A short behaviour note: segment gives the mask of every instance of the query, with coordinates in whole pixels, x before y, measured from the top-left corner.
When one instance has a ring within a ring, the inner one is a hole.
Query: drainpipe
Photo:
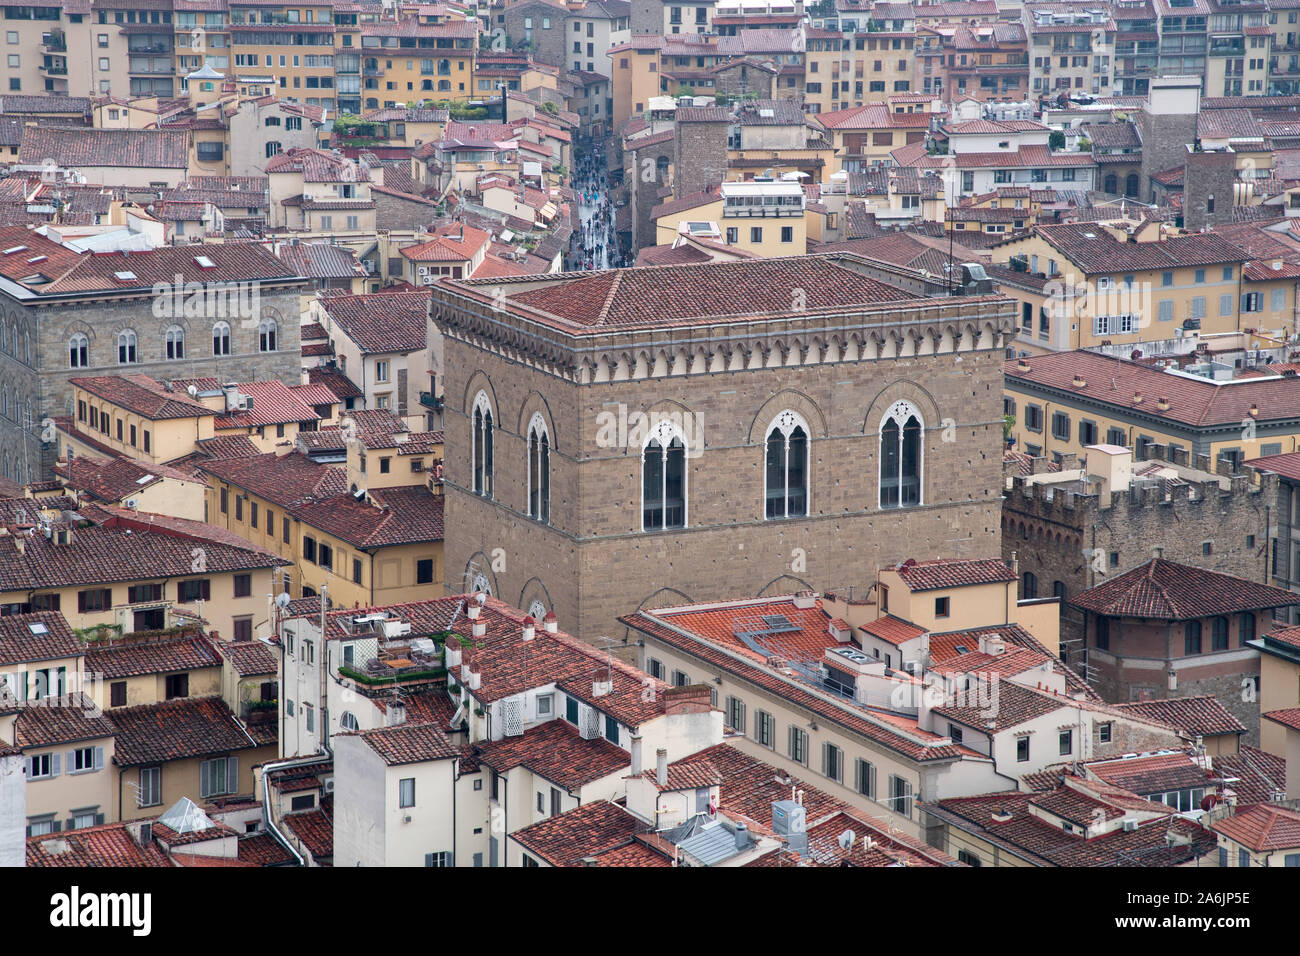
[[[319,594],[320,601],[321,653],[319,660],[320,725],[319,734],[321,751],[328,753],[333,760],[333,752],[329,742],[329,731],[328,727],[329,717],[327,679],[329,668],[329,648],[326,631],[328,591],[327,585],[322,584]]]
[[[268,775],[273,771],[320,762],[319,754],[308,757],[291,759],[264,764],[262,768],[262,815],[264,825],[276,840],[293,854],[298,866],[306,866],[305,860],[292,843],[284,835],[274,821],[270,813]]]

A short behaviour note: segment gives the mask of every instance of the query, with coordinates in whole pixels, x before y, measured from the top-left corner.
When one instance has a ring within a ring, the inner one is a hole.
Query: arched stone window
[[[118,355],[119,364],[133,364],[137,362],[137,336],[133,330],[127,329],[120,332],[117,337]]]
[[[77,333],[72,336],[69,341],[69,368],[83,368],[88,367],[88,338],[85,334]]]
[[[259,323],[259,352],[273,352],[277,350],[278,332],[278,325],[273,319],[265,318]]]
[[[165,358],[170,359],[183,359],[185,355],[185,331],[179,326],[170,326],[165,333]]]
[[[687,522],[687,497],[686,446],[681,429],[671,421],[663,420],[654,427],[644,443],[642,464],[643,488],[642,502],[643,530],[650,531],[684,528]]]
[[[766,438],[765,461],[765,514],[768,519],[805,516],[808,512],[808,427],[803,418],[793,411],[785,410],[769,426]]]
[[[882,420],[880,431],[879,505],[882,509],[916,506],[922,504],[922,439],[924,424],[918,409],[909,402],[897,400],[888,410]]]
[[[545,523],[549,523],[550,463],[550,441],[545,422],[540,413],[535,413],[530,421],[528,432],[528,497],[530,517]]]
[[[231,355],[231,326],[225,322],[219,322],[213,325],[213,356]]]
[[[491,498],[493,493],[493,415],[487,393],[480,390],[474,401],[472,419],[472,469],[474,493]]]

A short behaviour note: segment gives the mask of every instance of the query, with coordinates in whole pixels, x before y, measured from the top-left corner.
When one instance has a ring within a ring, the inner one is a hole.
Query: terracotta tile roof
[[[38,165],[51,158],[66,168],[90,167],[153,168],[187,169],[189,161],[189,132],[182,131],[110,129],[102,128],[78,128],[38,125],[25,127],[19,154],[19,163]]]
[[[855,306],[876,305],[915,298],[913,294],[845,268],[829,257],[809,256],[705,263],[694,265],[640,268],[509,281],[500,284],[506,294],[506,308],[573,332],[599,333],[613,328],[710,323],[731,317],[788,314],[791,289],[806,290],[808,310],[847,310]],[[485,295],[481,287],[493,280],[444,280],[443,287]]]
[[[330,388],[340,400],[351,398],[361,397],[364,393],[341,371],[331,368],[314,368],[308,370],[309,382],[313,384],[322,384]]]
[[[1171,790],[1207,787],[1212,776],[1187,753],[1175,752],[1109,760],[1092,761],[1085,765],[1087,774],[1112,785],[1137,794],[1160,794]]]
[[[595,866],[602,867],[669,867],[673,864],[666,855],[640,841],[633,839],[623,845],[594,854]]]
[[[403,247],[399,251],[403,257],[414,262],[454,262],[470,260],[490,241],[491,235],[486,231],[463,225],[451,226],[439,226],[435,231],[435,236],[427,241]]]
[[[285,815],[283,824],[298,837],[316,862],[331,860],[333,853],[333,836],[334,832],[332,799],[323,799],[320,807],[313,810]]]
[[[1141,701],[1118,704],[1121,709],[1170,724],[1192,736],[1209,736],[1234,733],[1245,734],[1246,727],[1212,695],[1195,696],[1162,700]]]
[[[1019,392],[1018,382],[1112,406],[1128,412],[1140,410],[1142,415],[1195,427],[1226,425],[1239,428],[1243,420],[1254,419],[1263,422],[1300,417],[1300,378],[1247,379],[1231,383],[1218,383],[1192,376],[1174,374],[1142,364],[1081,350],[1033,356],[1005,364],[1006,388]],[[1282,456],[1253,460],[1270,471]],[[1161,411],[1157,406],[1157,399],[1167,397],[1171,408]],[[1082,389],[1072,385],[1076,374],[1085,380]],[[1138,392],[1144,398],[1140,404],[1133,399]],[[1029,364],[1029,370],[1020,367],[1020,360]],[[1258,416],[1250,413],[1253,405]]]
[[[104,647],[92,646],[86,651],[86,666],[88,670],[99,672],[107,679],[111,679],[219,667],[220,660],[211,644],[203,636],[167,640],[125,642]]]
[[[286,508],[301,502],[325,500],[347,492],[346,475],[338,469],[324,466],[296,452],[281,456],[269,453],[252,458],[222,459],[196,462],[196,467],[223,480],[239,486]]]
[[[215,418],[213,427],[217,430],[319,421],[320,417],[298,392],[276,379],[264,381],[241,383],[238,387],[239,392],[253,399],[252,409],[228,412]]]
[[[1018,852],[1040,866],[1112,866],[1133,865],[1133,858],[1149,861],[1148,865],[1173,865],[1194,860],[1212,851],[1215,845],[1212,834],[1195,824],[1169,814],[1140,825],[1134,832],[1118,828],[1107,834],[1086,839],[1080,835],[1065,832],[1060,825],[1033,815],[1029,808],[1034,800],[1039,807],[1054,794],[1006,791],[985,795],[945,800],[928,806],[933,815],[972,830],[986,840]],[[1172,829],[1191,839],[1189,844],[1166,846],[1166,836]],[[1108,802],[1096,801],[1091,809],[1100,809],[1113,819],[1113,807]],[[995,812],[1007,813],[1011,818],[1002,823],[992,819]]]
[[[662,785],[658,784],[656,770],[645,770],[641,775],[655,784],[656,788],[662,792],[693,790],[721,785],[722,779],[717,769],[706,760],[692,763],[675,763],[668,766],[666,783]]]
[[[1281,607],[1300,602],[1300,598],[1290,592],[1229,575],[1158,559],[1153,560],[1081,593],[1070,600],[1070,605],[1109,616],[1170,620],[1185,620],[1242,611]]]
[[[50,114],[59,113],[83,115],[91,111],[91,98],[56,95],[5,95],[0,98],[0,113],[9,114]]]
[[[0,591],[192,576],[193,550],[200,543],[205,549],[208,575],[281,566],[287,561],[246,541],[240,546],[195,534],[186,526],[202,524],[130,512],[132,518],[119,518],[104,507],[100,509],[111,516],[103,526],[76,528],[71,545],[59,545],[41,535],[26,536],[23,555],[18,555],[12,536],[0,537]],[[159,524],[160,530],[148,530],[151,522]]]
[[[531,854],[556,867],[580,866],[584,858],[626,846],[633,836],[647,832],[651,827],[622,807],[603,800],[588,802],[567,812],[516,831],[510,837]]]
[[[430,293],[425,290],[405,292],[329,297],[322,303],[333,324],[365,353],[408,352],[421,351],[428,347],[429,326],[428,311]]]
[[[357,734],[388,766],[394,766],[456,758],[460,752],[434,722],[408,723],[361,732]]]
[[[70,378],[69,383],[95,396],[152,421],[212,416],[216,413],[192,398],[183,389],[169,389],[167,385],[143,374],[118,375]]]
[[[251,439],[243,435],[225,435],[207,439],[203,439],[196,442],[196,446],[204,457],[216,460],[225,460],[255,456],[261,454],[260,450],[252,443]]]
[[[925,630],[911,623],[889,615],[861,625],[863,631],[897,646],[924,634]]]
[[[280,244],[275,253],[295,274],[312,278],[350,278],[366,275],[364,268],[351,250],[325,242],[310,242],[294,244]]]
[[[443,512],[443,496],[434,494],[424,485],[373,489],[368,492],[369,501],[359,501],[350,494],[343,494],[330,499],[287,506],[290,513],[316,528],[340,538],[358,547],[368,548],[441,541],[444,533]]]
[[[1212,829],[1233,841],[1246,847],[1254,852],[1263,852],[1300,849],[1300,813],[1286,808],[1257,804],[1241,809],[1236,814],[1212,824]]]
[[[76,638],[63,615],[55,610],[0,616],[0,664],[31,663],[79,656],[85,653],[80,641]]]
[[[279,661],[277,655],[267,643],[257,640],[247,641],[219,641],[212,645],[223,658],[230,661],[237,674],[241,677],[276,674]]]
[[[1262,714],[1261,716],[1291,729],[1296,730],[1300,730],[1300,708],[1289,708],[1270,711]]]
[[[26,865],[30,867],[171,867],[172,863],[164,852],[152,842],[142,846],[133,838],[125,823],[111,823],[54,834],[27,838]]]
[[[967,560],[957,559],[947,559],[919,562],[909,560],[898,565],[895,569],[911,591],[915,592],[970,585],[1013,582],[1017,577],[1001,558]]]
[[[557,718],[525,731],[521,736],[504,738],[498,741],[480,743],[473,748],[478,761],[500,773],[522,766],[539,776],[573,793],[588,784],[617,774],[630,764],[630,753],[600,737],[584,740],[575,728],[564,720]]]
[[[193,475],[171,467],[124,457],[98,458],[81,455],[69,462],[56,464],[53,470],[56,476],[65,479],[66,487],[104,502],[118,503],[161,480],[196,481]]]
[[[1285,758],[1242,744],[1237,754],[1223,754],[1214,758],[1214,776],[1228,778],[1223,786],[1237,795],[1239,807],[1255,803],[1268,803],[1286,797],[1286,762]]]
[[[112,724],[117,729],[114,763],[123,767],[224,754],[253,748],[255,743],[237,722],[227,705],[218,697],[173,700],[157,704],[123,708],[112,712]]]
[[[834,723],[915,761],[958,760],[964,752],[941,736],[921,730],[914,719],[880,713],[848,703],[836,705],[795,676],[780,676],[767,665],[767,656],[755,651],[733,634],[733,624],[756,616],[748,603],[741,603],[726,607],[724,613],[713,615],[692,608],[681,611],[643,611],[620,618],[621,622],[704,663],[774,693],[792,705],[813,711],[818,717]],[[782,658],[815,653],[812,645],[802,652],[793,644],[778,647]],[[777,639],[801,640],[797,632],[775,634]],[[819,660],[824,655],[824,647],[814,654]],[[839,646],[827,633],[826,641]]]
[[[266,162],[264,169],[268,176],[279,174],[298,174],[302,176],[304,183],[322,182],[327,183],[364,183],[370,180],[369,169],[365,164],[318,149],[294,147],[282,152]],[[262,29],[264,25],[258,25],[257,29]]]
[[[1086,222],[1036,227],[1035,232],[1062,253],[1087,274],[1107,273],[1240,263],[1250,258],[1239,246],[1213,233],[1173,236],[1160,241],[1130,243],[1119,241],[1106,229]]]
[[[974,729],[983,731],[992,720],[994,732],[1014,727],[1029,721],[1069,706],[1071,702],[1065,699],[1028,688],[1009,680],[1000,680],[997,684],[997,702],[995,707],[983,706],[942,706],[933,708],[932,713]]]
[[[116,728],[89,696],[79,693],[56,698],[50,697],[27,702],[19,713],[15,726],[15,744],[24,749],[106,738],[115,736]]]
[[[853,829],[860,837],[869,832],[893,863],[902,858],[912,865],[952,864],[953,860],[944,853],[900,833],[889,833],[862,812],[822,790],[808,780],[791,775],[746,753],[736,746],[725,743],[702,750],[670,765],[670,783],[675,768],[680,772],[691,771],[701,775],[700,779],[711,779],[715,773],[720,788],[719,809],[726,816],[747,818],[752,830],[766,830],[770,827],[772,802],[789,798],[794,789],[802,790],[810,835],[815,827],[833,822],[838,825],[833,830],[827,825],[823,832],[833,843],[844,829]],[[811,859],[825,858],[817,837],[810,836]]]

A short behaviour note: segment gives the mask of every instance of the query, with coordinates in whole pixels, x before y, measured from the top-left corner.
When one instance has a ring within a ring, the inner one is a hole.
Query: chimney
[[[749,837],[747,825],[742,822],[735,823],[735,846],[737,850],[743,850],[749,848]]]
[[[486,622],[481,620],[474,620],[472,627],[472,636],[476,638],[484,637],[486,632]]]
[[[1133,404],[1141,404],[1144,400],[1143,393],[1139,390],[1135,390],[1133,397]]]
[[[13,538],[15,549],[20,556],[25,555],[25,535],[19,533],[12,536]]]
[[[478,595],[476,592],[467,602],[467,609],[466,613],[468,618],[472,621],[476,621],[481,613],[481,606],[478,602]]]
[[[544,628],[547,633],[554,634],[558,632],[558,625],[556,616],[553,611],[548,611],[544,618]]]
[[[1076,373],[1073,378],[1073,382],[1072,383],[1074,388],[1081,389],[1086,386],[1086,380],[1080,375]]]
[[[668,780],[668,754],[667,750],[663,748],[658,748],[656,754],[656,783],[661,787],[666,787]]]
[[[800,591],[794,595],[793,602],[794,606],[798,609],[804,610],[813,608],[816,604],[816,594],[814,591],[805,589]]]
[[[607,695],[612,692],[612,681],[593,681],[592,688],[592,693],[593,697],[602,697]]]
[[[397,726],[405,723],[406,719],[405,703],[398,700],[394,700],[389,702],[385,717],[385,726]]]
[[[665,715],[707,713],[712,710],[712,696],[708,684],[695,684],[679,687],[671,687],[663,690],[664,708]]]
[[[643,746],[643,741],[641,736],[637,735],[631,738],[631,760],[630,773],[634,776],[639,776],[642,772]]]
[[[1167,397],[1161,396],[1158,400],[1158,409],[1162,411],[1168,411],[1170,408],[1170,403]]]
[[[530,642],[534,639],[535,631],[535,623],[532,616],[526,616],[523,621],[522,628],[522,640],[525,642]]]

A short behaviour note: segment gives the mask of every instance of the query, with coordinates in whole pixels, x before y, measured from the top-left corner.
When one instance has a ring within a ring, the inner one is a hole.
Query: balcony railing
[[[440,397],[434,397],[431,392],[419,392],[419,400],[421,405],[434,410],[442,410],[444,406],[444,398]]]

